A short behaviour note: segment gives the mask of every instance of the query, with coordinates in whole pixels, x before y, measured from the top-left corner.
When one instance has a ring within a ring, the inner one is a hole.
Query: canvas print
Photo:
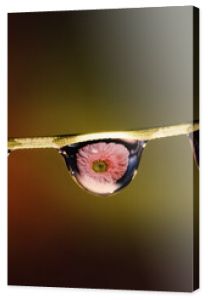
[[[198,232],[199,216],[199,94],[199,9],[191,6],[175,7],[143,8],[15,13],[8,13],[8,281],[9,285],[112,289],[192,292],[199,287],[199,236]]]

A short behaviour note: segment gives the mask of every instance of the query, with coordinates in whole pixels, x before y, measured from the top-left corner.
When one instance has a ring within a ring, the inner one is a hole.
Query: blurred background
[[[8,188],[9,196],[9,269],[8,282],[12,285],[25,285],[127,289],[190,291],[194,289],[194,271],[197,277],[198,205],[198,170],[195,165],[189,141],[186,136],[178,136],[149,142],[143,154],[137,175],[130,185],[117,194],[107,198],[98,197],[88,193],[77,186],[70,176],[63,159],[57,151],[52,149],[18,151],[11,153],[8,160],[9,178]],[[27,137],[114,130],[131,130],[190,122],[199,118],[197,93],[198,79],[194,69],[194,45],[193,7],[156,8],[32,13],[9,13],[8,18],[8,137]]]

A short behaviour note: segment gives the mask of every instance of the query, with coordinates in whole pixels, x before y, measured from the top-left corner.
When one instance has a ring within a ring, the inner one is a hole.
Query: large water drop
[[[60,151],[64,158],[67,166],[71,174],[80,187],[88,191],[95,194],[104,196],[112,194],[122,189],[130,183],[137,171],[143,150],[146,143],[144,141],[115,139],[104,139],[100,140],[95,140],[87,142],[83,142],[74,144],[61,148]]]

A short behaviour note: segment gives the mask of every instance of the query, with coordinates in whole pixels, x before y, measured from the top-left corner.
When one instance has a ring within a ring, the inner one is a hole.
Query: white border
[[[136,299],[143,296],[146,300],[153,299],[170,299],[174,297],[185,299],[191,297],[197,299],[206,299],[208,294],[208,188],[207,190],[208,182],[208,157],[207,153],[208,145],[208,50],[208,1],[203,0],[193,1],[172,1],[128,0],[124,1],[120,0],[100,0],[95,1],[81,0],[72,1],[68,0],[61,0],[57,1],[51,0],[37,0],[33,1],[13,0],[3,0],[0,4],[0,76],[0,152],[0,189],[1,193],[0,202],[0,296],[2,300],[13,299],[36,299],[39,297],[44,299],[47,297],[52,300],[60,297],[63,299],[95,299],[116,299]],[[7,140],[7,12],[37,11],[46,11],[82,9],[116,8],[139,7],[174,6],[181,6],[183,5],[194,5],[200,8],[200,58],[201,62],[200,71],[200,87],[201,113],[200,117],[201,129],[201,168],[200,175],[201,179],[200,186],[200,235],[201,239],[200,250],[200,289],[193,293],[154,292],[140,291],[126,291],[104,290],[49,288],[15,287],[8,287],[7,284],[7,162],[6,146]]]

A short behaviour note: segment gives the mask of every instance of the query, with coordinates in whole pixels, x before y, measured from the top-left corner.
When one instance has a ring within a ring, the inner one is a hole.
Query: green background
[[[198,171],[194,163],[187,136],[178,136],[149,142],[144,152],[137,175],[130,185],[117,194],[107,198],[97,197],[79,188],[70,177],[63,160],[56,150],[23,150],[10,154],[9,160],[9,284],[78,287],[191,291],[194,287],[194,253],[194,200],[197,207],[198,195]],[[194,62],[193,7],[173,7],[169,8],[154,8],[34,13],[11,13],[8,18],[8,120],[8,137],[24,137],[115,130],[131,130],[190,122],[198,119],[198,98],[194,96],[194,89],[198,84],[197,72],[194,77]],[[198,219],[196,210],[196,232]]]

